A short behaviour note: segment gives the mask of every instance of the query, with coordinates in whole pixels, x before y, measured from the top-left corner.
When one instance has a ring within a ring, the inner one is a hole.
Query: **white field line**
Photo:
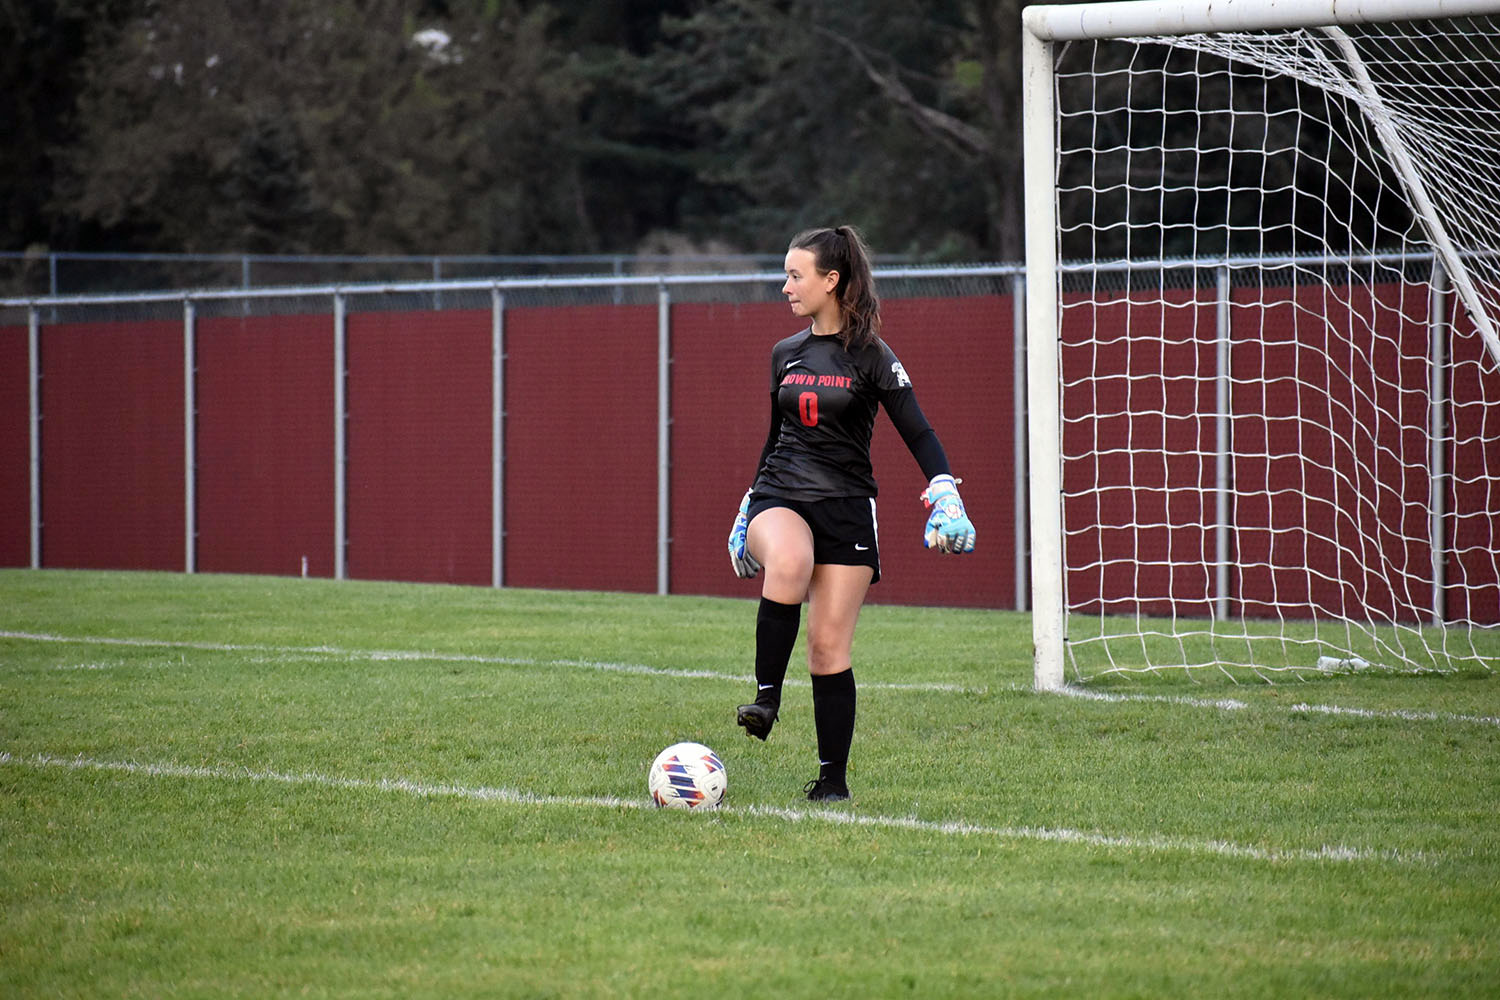
[[[647,665],[573,659],[544,659],[419,651],[350,649],[328,646],[303,647],[90,636],[75,636],[0,630],[0,639],[50,643],[244,653],[373,661],[423,661],[533,667],[569,667],[645,676],[716,680],[742,684],[755,682],[753,675],[740,675],[711,671],[653,667]],[[1302,703],[1290,706],[1263,706],[1272,710],[1389,720],[1469,723],[1500,727],[1500,717],[1401,709],[1375,710]],[[1070,686],[1051,692],[1062,696],[1109,703],[1163,703],[1225,711],[1251,708],[1249,703],[1235,699],[1196,699],[1192,697],[1102,692]],[[999,684],[980,688],[934,682],[860,682],[862,689],[970,694],[982,694],[998,690],[1029,692],[1031,687],[1018,684]],[[809,686],[809,681],[789,678],[787,686]],[[72,669],[108,669],[105,665],[90,663]]]
[[[720,808],[718,814],[771,818],[794,823],[808,822],[878,829],[890,829],[945,836],[985,837],[1002,840],[1056,843],[1151,853],[1182,853],[1271,862],[1356,862],[1421,863],[1429,860],[1424,854],[1335,845],[1285,849],[1256,847],[1222,840],[1161,836],[1136,837],[1049,827],[992,827],[960,821],[932,821],[915,818],[866,815],[844,809],[795,809],[733,805]],[[416,782],[406,779],[345,778],[315,773],[185,766],[176,764],[97,760],[79,756],[69,758],[40,754],[23,757],[0,751],[0,766],[14,766],[112,772],[136,777],[220,781],[246,781],[350,790],[390,792],[422,798],[448,798],[526,806],[595,808],[614,810],[647,808],[647,798],[629,799],[610,796],[555,796],[495,787]]]
[[[1389,718],[1410,721],[1454,721],[1478,723],[1496,726],[1500,726],[1500,717],[1484,716],[1475,716],[1419,710],[1372,710],[1343,707],[1332,705],[1317,705],[1301,703],[1290,707],[1287,711],[1335,715],[1344,715],[1365,718]]]
[[[712,671],[653,667],[649,665],[575,659],[549,659],[403,650],[365,650],[323,646],[302,647],[88,636],[73,636],[0,630],[0,639],[48,643],[264,654],[369,661],[417,661],[534,667],[570,667],[626,674],[689,679],[704,679],[754,684],[754,675],[738,675]],[[902,690],[953,693],[983,693],[986,689],[934,682],[862,682],[861,687],[878,690]],[[811,681],[790,679],[788,686],[809,686]],[[89,669],[103,669],[95,663]]]
[[[1050,692],[1063,696],[1102,702],[1152,702],[1184,705],[1230,711],[1248,708],[1248,703],[1234,699],[1196,699],[1185,696],[1149,695],[1092,691],[1084,688],[1069,686]]]
[[[1300,703],[1289,706],[1265,706],[1293,713],[1310,713],[1386,720],[1453,722],[1478,724],[1500,727],[1500,717],[1403,709],[1375,710]],[[1184,696],[1176,696],[1097,692],[1070,686],[1051,692],[1062,696],[1102,702],[1152,702],[1176,704],[1227,711],[1233,711],[1250,708],[1249,703],[1233,699],[1196,699]]]

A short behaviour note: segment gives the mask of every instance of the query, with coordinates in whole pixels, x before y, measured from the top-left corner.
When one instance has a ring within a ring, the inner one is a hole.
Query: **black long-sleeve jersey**
[[[908,375],[890,348],[880,339],[853,353],[846,351],[836,336],[814,336],[810,328],[777,343],[771,352],[771,426],[752,489],[758,493],[798,500],[876,496],[878,491],[869,454],[877,408],[882,405],[928,479],[950,471],[942,446],[916,401]]]

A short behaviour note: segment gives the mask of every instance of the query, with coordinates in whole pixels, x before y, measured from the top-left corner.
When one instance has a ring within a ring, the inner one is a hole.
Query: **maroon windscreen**
[[[331,577],[334,573],[335,489],[334,466],[334,326],[328,314],[200,318],[197,323],[197,561],[200,571],[298,575],[305,559],[309,576]]]
[[[175,570],[185,569],[184,342],[180,320],[62,324],[43,327],[39,338],[43,378],[41,398],[43,428],[41,455],[43,534],[42,562],[46,567]]]

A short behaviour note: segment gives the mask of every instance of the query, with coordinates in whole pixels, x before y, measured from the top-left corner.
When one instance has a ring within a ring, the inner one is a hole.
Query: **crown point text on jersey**
[[[848,389],[852,387],[852,378],[848,376],[832,375],[816,375],[809,373],[787,373],[783,378],[780,384],[785,385],[802,385]]]

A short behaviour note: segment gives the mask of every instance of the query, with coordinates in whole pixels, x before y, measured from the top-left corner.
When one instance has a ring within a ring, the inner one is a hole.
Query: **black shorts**
[[[762,511],[777,507],[787,508],[798,514],[811,529],[814,547],[814,564],[855,565],[869,566],[873,571],[872,584],[880,579],[880,565],[878,547],[878,527],[874,497],[855,497],[805,501],[753,493],[747,515],[751,521]]]

